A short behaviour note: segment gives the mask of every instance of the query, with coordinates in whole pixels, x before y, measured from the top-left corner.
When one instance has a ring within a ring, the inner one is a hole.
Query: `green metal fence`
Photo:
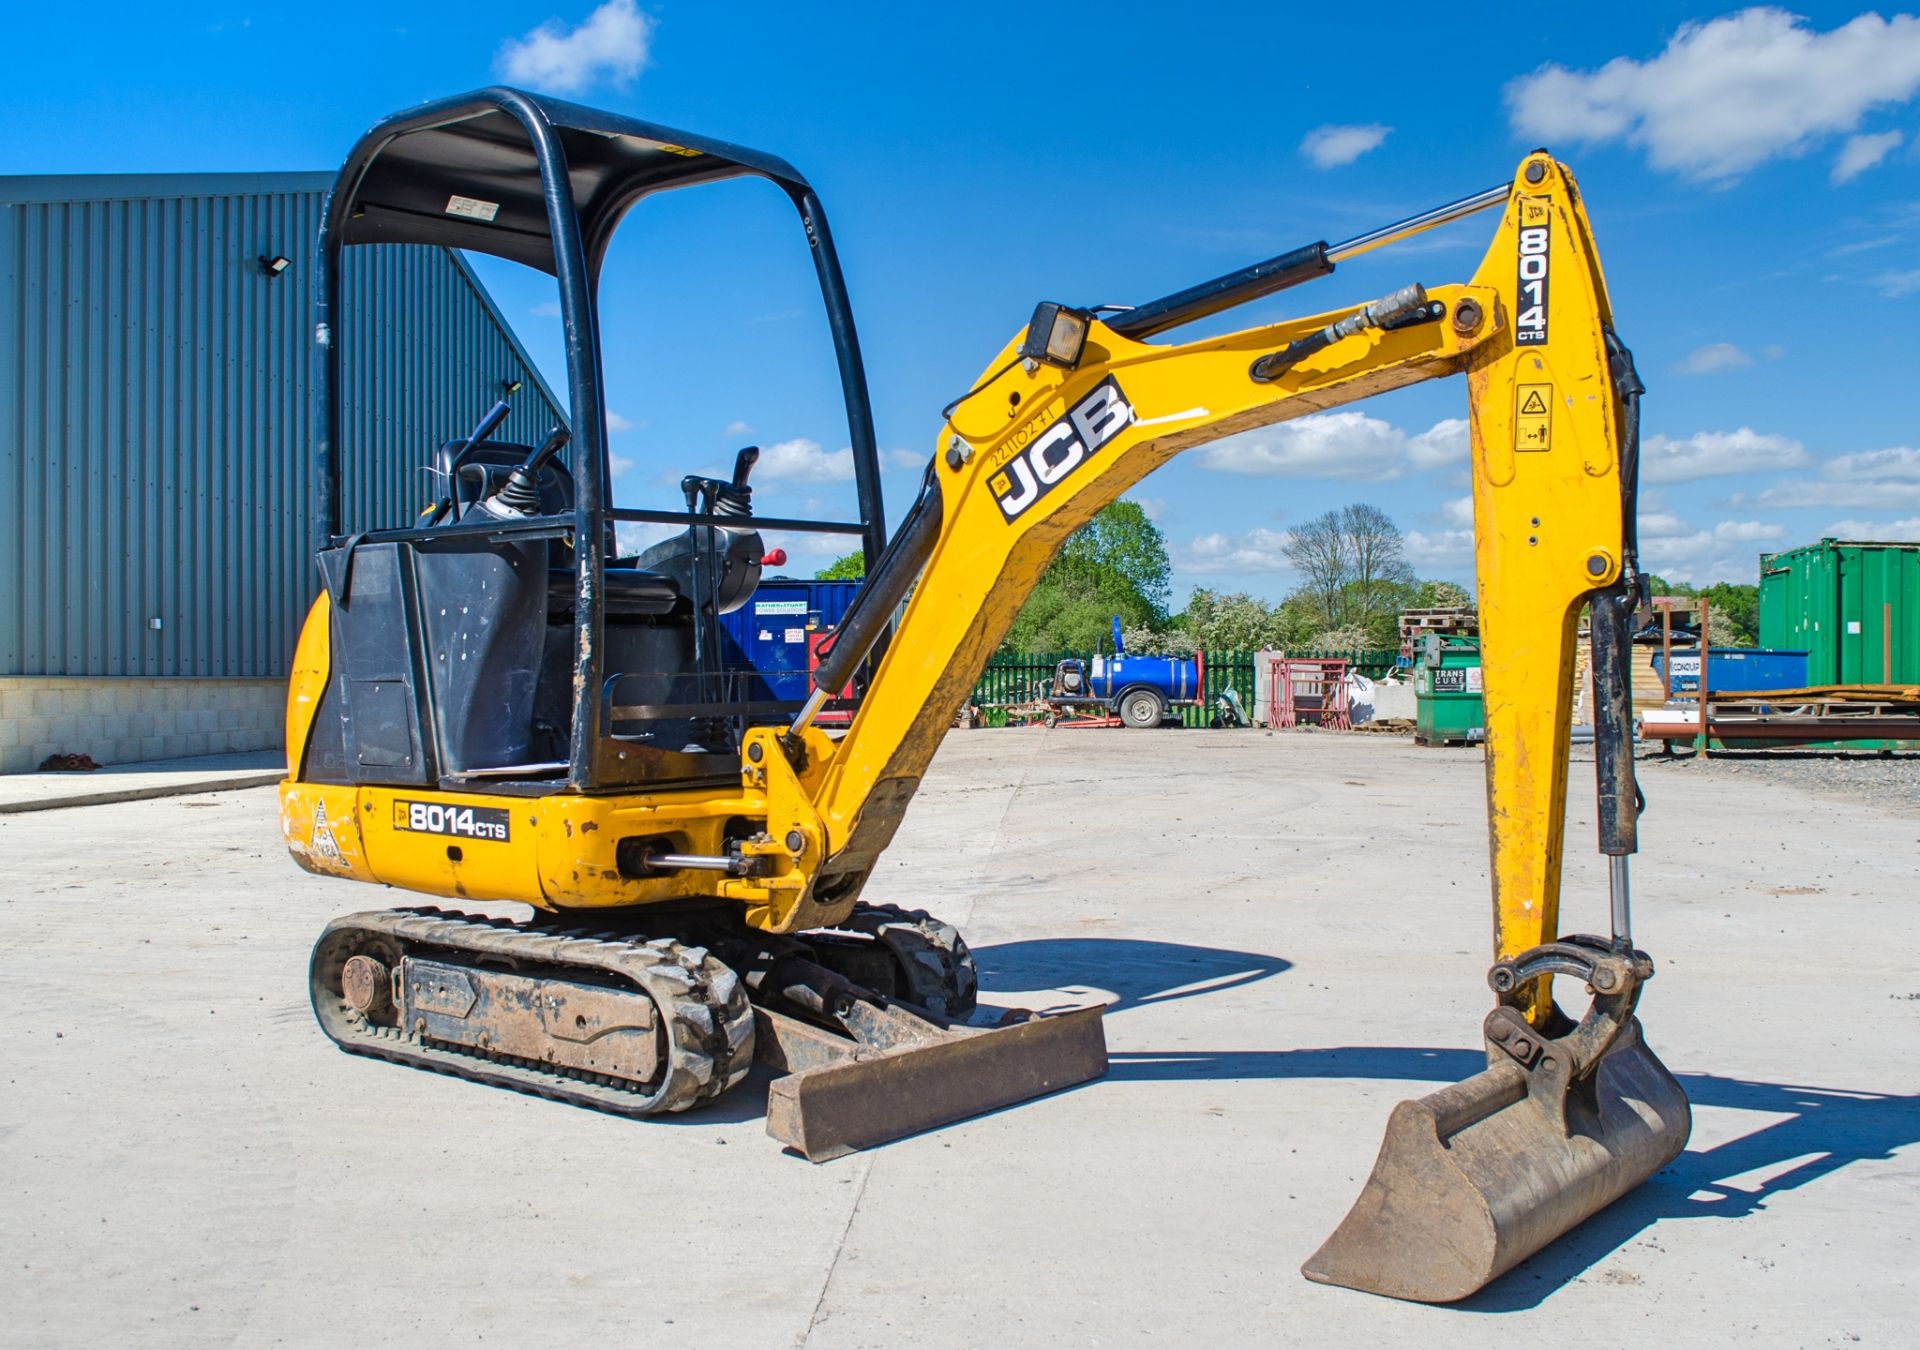
[[[1006,726],[1009,708],[1036,703],[1045,695],[1058,662],[1082,653],[1004,653],[992,657],[976,685],[972,702],[982,710],[985,726]],[[1259,652],[1223,650],[1204,652],[1203,696],[1198,705],[1174,709],[1184,727],[1206,727],[1215,714],[1215,700],[1230,686],[1251,718],[1264,720],[1264,710],[1255,707],[1256,670]],[[1358,674],[1378,679],[1393,669],[1397,653],[1390,649],[1354,651],[1301,651],[1285,653],[1290,656],[1348,660]]]

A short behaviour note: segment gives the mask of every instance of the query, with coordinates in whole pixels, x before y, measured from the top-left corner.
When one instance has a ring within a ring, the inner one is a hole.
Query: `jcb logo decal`
[[[1008,523],[1014,521],[1134,421],[1134,412],[1114,379],[1109,376],[989,478],[989,489]]]
[[[1546,201],[1524,198],[1519,203],[1517,313],[1514,321],[1516,345],[1536,345],[1546,343],[1548,336],[1547,310],[1549,293],[1550,241],[1549,213]]]

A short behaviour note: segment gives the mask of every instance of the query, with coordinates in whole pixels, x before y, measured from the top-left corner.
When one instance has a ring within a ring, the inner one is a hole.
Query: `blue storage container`
[[[1725,691],[1761,691],[1804,688],[1808,685],[1808,652],[1804,650],[1783,650],[1709,647],[1709,686],[1715,694]],[[1699,648],[1677,648],[1672,649],[1673,673],[1670,687],[1674,693],[1696,693],[1699,687],[1700,659]],[[1656,651],[1653,656],[1653,668],[1664,676],[1662,654]]]
[[[751,600],[737,611],[721,616],[724,667],[752,675],[739,697],[748,700],[778,700],[792,703],[796,711],[809,693],[808,635],[838,625],[861,583],[856,580],[828,580],[764,577]]]

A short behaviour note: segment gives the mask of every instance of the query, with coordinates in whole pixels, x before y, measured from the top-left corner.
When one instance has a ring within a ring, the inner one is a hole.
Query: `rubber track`
[[[753,1018],[745,986],[734,971],[703,949],[664,938],[646,939],[608,933],[562,933],[429,907],[353,914],[332,921],[316,943],[310,973],[310,995],[321,1027],[341,1049],[633,1117],[683,1111],[715,1099],[748,1074],[754,1055]],[[418,1039],[398,1028],[373,1026],[353,1012],[336,992],[339,966],[353,953],[379,947],[384,938],[410,955],[477,958],[552,970],[563,976],[567,968],[620,977],[651,999],[668,1024],[668,1069],[655,1084],[641,1085],[516,1057]]]
[[[909,988],[900,996],[941,1016],[963,1021],[975,1010],[977,999],[977,975],[971,952],[955,927],[920,910],[910,911],[895,905],[860,902],[848,920],[834,926],[837,930],[864,934],[889,948],[906,972]]]

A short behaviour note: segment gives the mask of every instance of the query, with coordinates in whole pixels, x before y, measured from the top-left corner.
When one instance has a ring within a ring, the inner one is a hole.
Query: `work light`
[[[1092,315],[1090,311],[1075,309],[1052,302],[1042,302],[1036,306],[1020,351],[1022,360],[1048,364],[1070,370],[1079,364],[1086,341]]]

